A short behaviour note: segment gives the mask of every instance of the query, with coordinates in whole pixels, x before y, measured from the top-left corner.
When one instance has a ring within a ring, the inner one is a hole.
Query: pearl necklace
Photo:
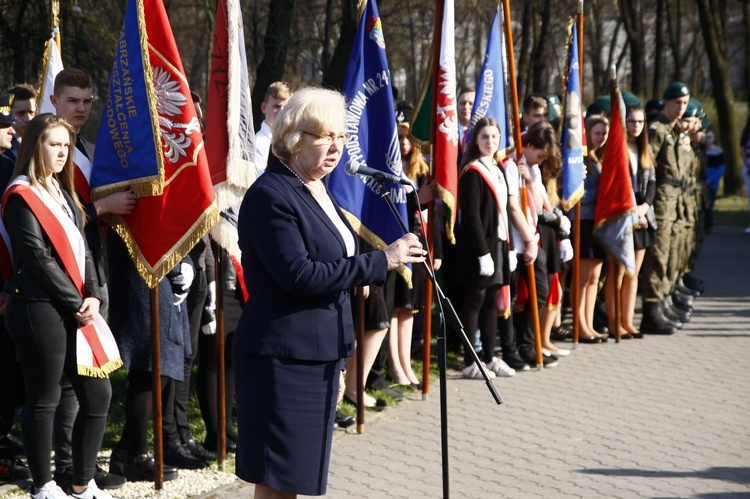
[[[308,190],[316,199],[328,200],[328,196],[326,192],[325,187],[320,184],[316,184],[322,186],[322,191],[317,192],[313,187],[313,182],[307,183],[301,179],[301,177],[289,166],[285,162],[279,161],[284,165]]]

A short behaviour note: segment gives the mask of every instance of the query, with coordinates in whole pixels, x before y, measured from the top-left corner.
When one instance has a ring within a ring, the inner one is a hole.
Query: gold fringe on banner
[[[387,246],[382,239],[375,234],[366,227],[352,214],[346,210],[342,209],[342,210],[352,227],[359,236],[370,244],[377,250],[382,250]],[[405,265],[401,265],[396,270],[405,280],[409,289],[413,289],[412,280],[412,271]]]
[[[79,365],[77,367],[77,371],[79,375],[98,378],[108,378],[110,373],[111,373],[123,366],[123,361],[119,358],[114,359],[99,367]]]
[[[215,200],[196,221],[179,241],[154,266],[150,266],[141,252],[123,219],[116,215],[108,214],[102,216],[109,225],[123,240],[138,272],[144,280],[149,288],[155,288],[163,277],[182,260],[204,235],[219,219],[219,211]]]

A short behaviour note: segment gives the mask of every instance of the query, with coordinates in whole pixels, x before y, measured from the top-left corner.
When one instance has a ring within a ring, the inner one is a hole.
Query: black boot
[[[674,322],[677,321],[683,324],[683,325],[690,321],[691,317],[691,313],[680,308],[675,305],[673,301],[671,296],[667,296],[662,303],[662,309],[666,317]]]
[[[643,309],[642,320],[640,328],[640,333],[651,334],[671,335],[675,333],[677,329],[675,325],[665,317],[660,302],[643,302]]]
[[[676,290],[671,296],[674,305],[682,310],[687,311],[691,313],[693,312],[693,301],[692,297],[683,295]]]
[[[700,295],[700,293],[693,290],[684,285],[682,278],[680,278],[677,283],[675,289],[678,292],[684,295],[690,295],[688,296],[696,297]]]

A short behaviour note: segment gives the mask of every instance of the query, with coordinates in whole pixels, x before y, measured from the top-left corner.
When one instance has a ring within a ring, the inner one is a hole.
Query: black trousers
[[[0,319],[0,381],[0,416],[0,438],[6,436],[12,428],[14,422],[15,408],[23,403],[24,397],[24,388],[23,377],[20,365],[17,358],[17,354],[15,346],[6,328],[4,321]]]
[[[516,333],[516,338],[519,352],[523,358],[528,358],[536,355],[534,339],[533,324],[531,316],[531,306],[528,302],[523,310],[513,314],[513,322]],[[549,287],[547,267],[547,256],[545,251],[540,247],[538,251],[538,255],[533,266],[535,274],[539,320],[543,311],[549,291]],[[517,268],[520,275],[528,281],[528,270],[523,259],[523,255],[518,255],[518,264]]]
[[[468,337],[473,339],[475,332],[479,329],[482,342],[482,362],[490,363],[495,354],[495,349],[497,334],[497,301],[500,291],[500,285],[496,285],[485,288],[464,288],[460,318]],[[475,362],[473,358],[464,345],[464,362],[467,367]]]
[[[130,369],[128,373],[128,383],[126,392],[125,409],[126,420],[118,447],[133,456],[149,453],[148,440],[148,430],[153,414],[153,393],[152,372]],[[172,442],[177,441],[179,437],[174,432],[175,425],[173,420],[174,410],[174,380],[165,376],[161,376],[162,400],[162,412],[163,440],[165,448]]]
[[[50,460],[53,440],[53,420],[60,398],[60,382],[63,372],[68,376],[80,406],[72,431],[73,481],[74,485],[86,485],[94,476],[97,456],[105,430],[111,394],[110,379],[80,376],[76,364],[76,322],[50,303],[19,300],[10,297],[5,318],[6,325],[19,353],[26,389],[26,399],[22,427],[25,450],[34,485],[40,487],[51,480]]]

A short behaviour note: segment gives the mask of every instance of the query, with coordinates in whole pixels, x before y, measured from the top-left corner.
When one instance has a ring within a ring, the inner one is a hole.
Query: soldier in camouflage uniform
[[[656,195],[654,201],[654,209],[658,228],[656,244],[647,250],[640,276],[643,302],[643,317],[640,330],[644,333],[657,334],[672,334],[683,325],[680,321],[665,315],[665,306],[671,310],[670,306],[664,303],[670,296],[676,286],[675,265],[681,260],[684,246],[678,244],[685,241],[684,231],[688,222],[684,197],[689,185],[695,153],[687,150],[681,140],[683,130],[680,122],[689,101],[689,89],[684,83],[676,82],[666,88],[663,96],[664,110],[649,127],[649,140],[656,163]]]

